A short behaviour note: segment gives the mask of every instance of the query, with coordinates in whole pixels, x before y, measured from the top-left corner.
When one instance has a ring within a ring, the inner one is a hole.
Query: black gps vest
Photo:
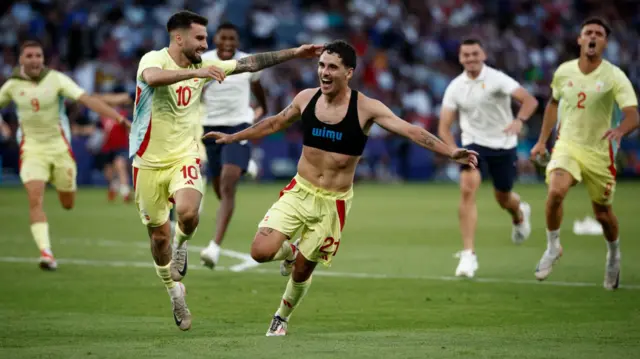
[[[343,120],[335,124],[327,124],[318,120],[315,114],[315,110],[316,104],[322,93],[318,90],[303,112],[301,117],[303,132],[303,145],[330,152],[353,156],[361,156],[368,138],[364,133],[359,123],[357,105],[358,93],[356,90],[352,90],[350,101],[346,115]]]

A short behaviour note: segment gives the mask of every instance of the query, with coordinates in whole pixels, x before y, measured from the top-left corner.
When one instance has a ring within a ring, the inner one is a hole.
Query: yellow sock
[[[288,259],[293,253],[293,249],[291,248],[291,244],[289,243],[290,242],[285,240],[280,248],[273,258],[274,261]]]
[[[155,265],[157,275],[159,276],[165,285],[166,288],[169,289],[175,287],[176,283],[171,279],[170,268],[171,262],[165,266],[160,266],[156,264]]]
[[[312,278],[310,278],[306,281],[300,283],[296,282],[295,283],[291,277],[289,280],[279,308],[276,314],[284,319],[288,319],[288,318],[299,303],[307,292],[311,284]]]
[[[49,250],[51,247],[49,236],[49,230],[47,222],[39,222],[31,224],[31,231],[34,239],[38,247],[41,251],[45,250]]]
[[[183,243],[192,238],[195,234],[197,230],[197,229],[192,232],[191,234],[187,235],[181,230],[180,225],[179,223],[176,223],[175,228],[175,234],[174,243],[178,243],[178,247],[182,246]]]

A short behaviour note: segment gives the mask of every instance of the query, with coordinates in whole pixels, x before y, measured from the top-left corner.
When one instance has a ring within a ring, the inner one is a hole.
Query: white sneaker
[[[182,280],[186,276],[188,267],[188,261],[187,242],[185,241],[179,249],[176,242],[173,247],[172,259],[170,268],[171,276],[172,280],[178,282]]]
[[[212,243],[201,251],[200,256],[203,265],[213,270],[216,265],[219,259],[220,253],[220,247],[216,244],[212,242]]]
[[[621,255],[619,249],[616,255],[612,256],[611,252],[609,250],[607,253],[605,269],[605,277],[603,285],[605,289],[609,290],[613,290],[618,289],[619,285],[620,273],[620,265]]]
[[[530,235],[531,231],[531,225],[530,220],[531,212],[531,208],[529,204],[525,202],[521,202],[519,208],[523,214],[523,218],[522,222],[518,224],[514,224],[512,230],[512,241],[516,244],[520,244],[526,240],[527,240]]]
[[[246,173],[250,178],[254,180],[257,178],[259,171],[259,167],[257,163],[254,159],[250,159],[250,160],[247,167]]]
[[[57,263],[55,259],[51,250],[47,249],[41,251],[41,253],[39,261],[39,267],[43,270],[51,271],[55,271],[57,268]]]
[[[469,278],[473,278],[478,267],[477,257],[474,253],[469,250],[465,250],[457,253],[456,256],[457,258],[461,258],[455,272],[455,276],[459,277],[463,276]]]
[[[181,330],[185,331],[191,329],[191,314],[186,304],[185,298],[186,296],[186,289],[183,283],[177,282],[173,288],[167,290],[170,296],[172,305],[172,309],[175,323]]]
[[[282,276],[288,276],[291,274],[292,270],[298,251],[298,246],[300,242],[301,238],[298,238],[292,245],[296,248],[295,249],[290,257],[281,261],[280,266],[280,272]]]
[[[273,318],[266,334],[266,336],[270,337],[277,336],[284,336],[287,334],[288,324],[287,320],[286,320],[282,318],[278,315],[276,314]]]
[[[553,266],[559,259],[563,255],[563,250],[561,246],[555,248],[547,248],[544,253],[537,266],[535,272],[535,278],[541,281],[545,280],[550,274]]]

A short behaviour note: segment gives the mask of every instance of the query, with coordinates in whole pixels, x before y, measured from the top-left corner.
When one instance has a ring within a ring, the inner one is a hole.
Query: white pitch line
[[[323,271],[319,270],[314,272],[314,276],[322,276],[342,278],[371,279],[407,279],[422,280],[445,281],[466,281],[484,283],[518,284],[535,285],[544,285],[564,287],[599,287],[600,285],[596,283],[582,282],[549,281],[540,282],[533,280],[505,279],[493,278],[476,278],[469,280],[456,277],[446,276],[395,275],[366,273]],[[93,266],[122,267],[153,268],[153,262],[92,260],[86,259],[68,259],[56,259],[59,263],[64,264]],[[14,257],[0,257],[0,262],[11,263],[34,263],[38,262],[38,258]],[[273,274],[279,274],[278,270],[262,268],[256,268],[248,273]],[[620,288],[635,290],[640,290],[640,285],[632,284],[628,285],[621,285]],[[215,270],[219,270],[237,272],[231,268],[227,268],[216,265]],[[208,270],[207,268],[198,266],[190,266],[189,269],[198,270]]]

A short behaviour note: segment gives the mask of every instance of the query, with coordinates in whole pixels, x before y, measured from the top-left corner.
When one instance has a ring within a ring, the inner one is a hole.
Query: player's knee
[[[548,193],[548,203],[551,205],[557,205],[561,204],[565,197],[567,193],[567,189],[562,188],[558,187],[550,187]]]
[[[613,211],[609,210],[603,210],[599,211],[595,211],[594,216],[595,214],[595,219],[603,226],[605,227],[615,222]]]
[[[163,244],[171,242],[170,241],[170,234],[162,232],[163,231],[154,231],[150,234],[150,238],[154,245],[158,246],[162,246]]]
[[[509,203],[511,198],[511,193],[509,192],[495,192],[495,197],[497,202],[502,209],[506,209],[509,207]]]
[[[178,211],[178,221],[185,224],[189,226],[197,226],[197,225],[199,221],[199,217],[198,208],[186,208],[188,209],[183,209],[183,211]]]
[[[229,179],[221,181],[220,186],[220,190],[219,188],[221,198],[229,199],[233,199],[235,197],[237,180],[233,179]]]
[[[470,202],[475,201],[476,190],[477,189],[472,186],[462,186],[461,189],[461,200],[464,202]]]
[[[269,240],[265,236],[260,233],[257,233],[251,246],[250,254],[253,259],[257,262],[262,263],[271,261],[277,252],[277,250],[280,248],[270,245]]]
[[[41,210],[43,207],[43,198],[39,196],[29,197],[29,209],[32,211],[37,210]]]

